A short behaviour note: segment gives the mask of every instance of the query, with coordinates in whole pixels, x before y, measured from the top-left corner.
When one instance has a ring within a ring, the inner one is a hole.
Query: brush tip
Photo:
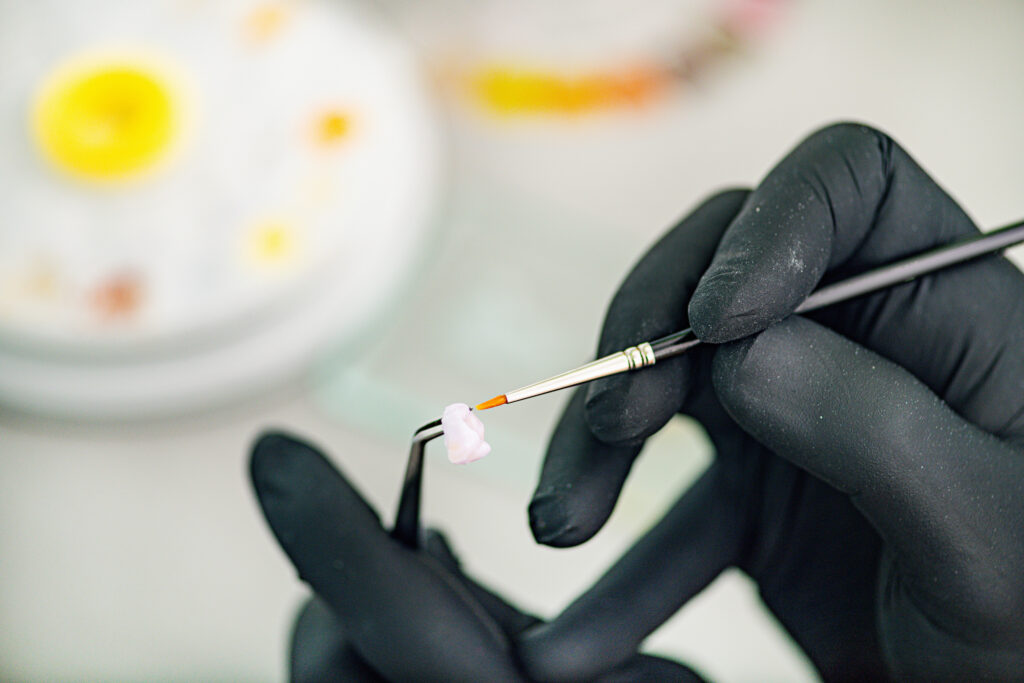
[[[475,410],[485,410],[499,406],[507,403],[507,399],[505,395],[500,395],[475,406]]]

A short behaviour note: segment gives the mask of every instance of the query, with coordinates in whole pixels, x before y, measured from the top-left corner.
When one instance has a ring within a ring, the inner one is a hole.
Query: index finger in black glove
[[[613,509],[623,483],[646,438],[660,429],[682,406],[694,383],[694,359],[686,354],[660,363],[643,371],[617,375],[591,383],[578,391],[563,415],[550,442],[539,481],[530,506],[530,526],[538,542],[555,546],[571,546],[584,542],[600,529]],[[701,204],[652,247],[628,275],[609,306],[598,349],[599,356],[687,327],[686,302],[711,258],[721,235],[743,202],[747,192],[736,190],[717,194]]]
[[[746,337],[789,315],[823,279],[835,280],[977,232],[977,228],[953,199],[889,136],[861,124],[836,124],[811,135],[770,171],[725,232],[711,262],[695,290],[688,308],[691,325],[701,339],[718,343]],[[1024,392],[1021,385],[1024,356],[1024,305],[1021,273],[1004,257],[994,256],[952,268],[815,313],[810,316],[904,367],[972,422],[1006,439],[1024,438]]]

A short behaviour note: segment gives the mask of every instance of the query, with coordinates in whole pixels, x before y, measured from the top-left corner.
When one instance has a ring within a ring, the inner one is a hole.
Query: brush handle
[[[951,243],[866,272],[823,287],[815,291],[795,309],[795,313],[807,312],[847,300],[881,289],[912,280],[920,276],[983,256],[1024,242],[1024,220],[989,232],[971,236]],[[656,361],[664,360],[681,354],[702,343],[694,334],[691,328],[649,342]]]

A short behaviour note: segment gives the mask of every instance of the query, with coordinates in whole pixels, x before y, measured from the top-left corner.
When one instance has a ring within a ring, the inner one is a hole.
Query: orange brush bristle
[[[475,410],[485,410],[499,406],[507,403],[507,399],[505,395],[500,395],[475,406]]]

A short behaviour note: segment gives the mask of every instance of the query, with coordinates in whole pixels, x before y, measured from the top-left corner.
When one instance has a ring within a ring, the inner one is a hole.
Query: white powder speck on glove
[[[455,464],[467,464],[482,458],[491,452],[491,447],[484,439],[484,427],[482,421],[472,412],[467,404],[457,403],[448,406],[444,409],[441,421],[444,434],[444,441],[448,454],[449,461]]]

